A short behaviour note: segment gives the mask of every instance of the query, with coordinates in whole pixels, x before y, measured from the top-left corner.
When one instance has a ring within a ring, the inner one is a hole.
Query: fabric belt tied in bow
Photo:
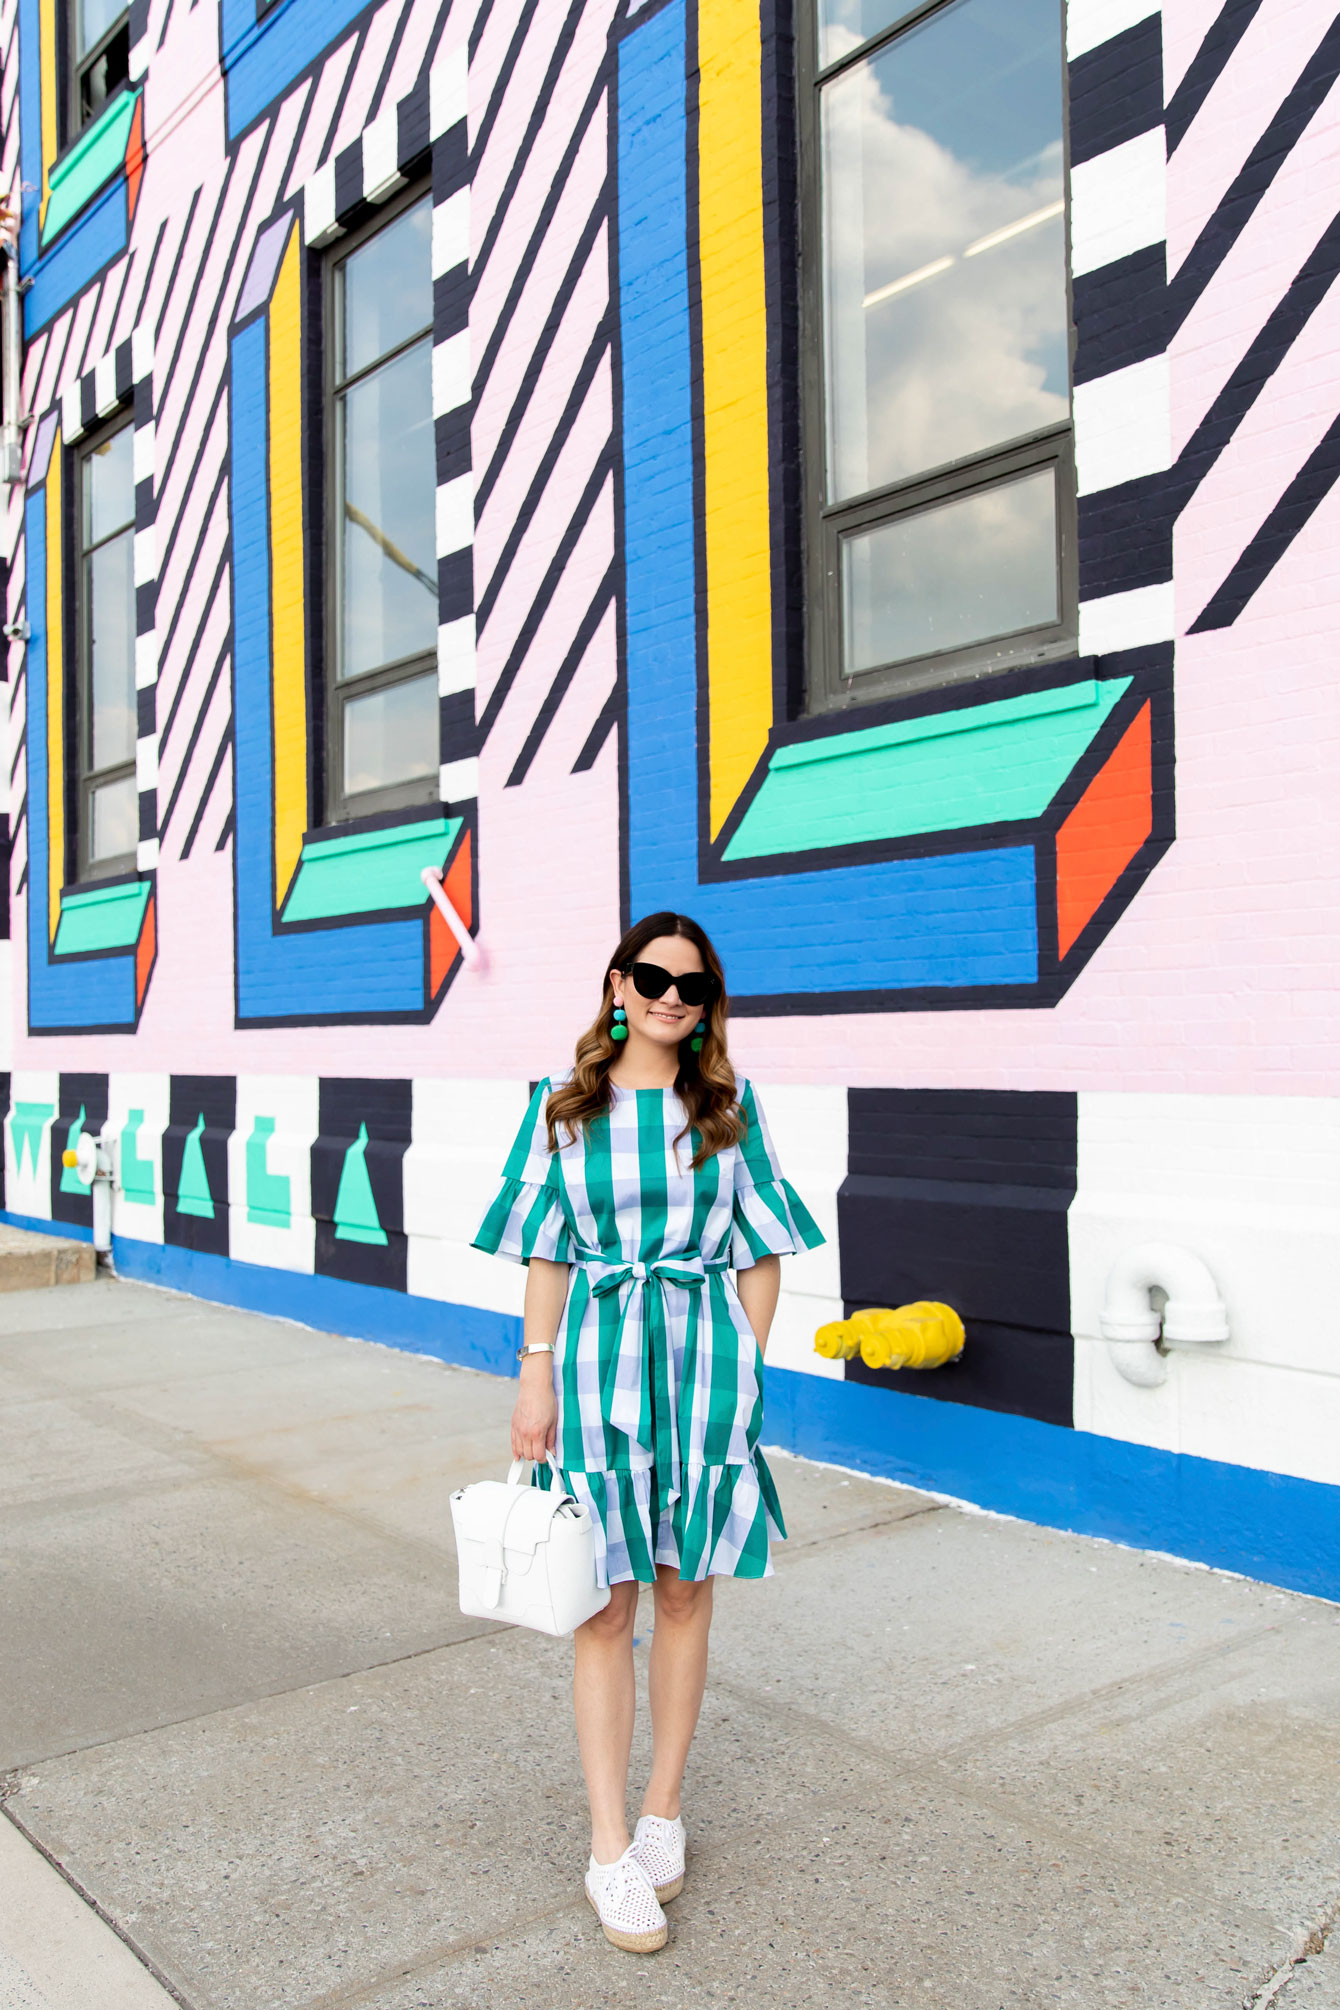
[[[670,1478],[670,1500],[680,1493],[680,1456],[677,1405],[674,1399],[666,1287],[699,1292],[711,1274],[723,1274],[729,1267],[728,1260],[708,1264],[700,1255],[686,1254],[649,1263],[578,1257],[590,1275],[592,1295],[598,1299],[627,1290],[622,1302],[616,1344],[602,1377],[602,1407],[612,1426],[654,1455],[658,1469]]]

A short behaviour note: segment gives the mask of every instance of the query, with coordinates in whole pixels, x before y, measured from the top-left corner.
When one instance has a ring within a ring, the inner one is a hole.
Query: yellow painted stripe
[[[46,537],[46,625],[49,939],[54,942],[59,921],[66,848],[65,819],[65,777],[62,522],[62,443],[59,427],[52,443],[45,489]]]
[[[772,645],[762,141],[760,18],[758,0],[699,0],[699,214],[704,396],[704,494],[708,621],[710,821],[715,836],[763,753],[772,718]]]
[[[39,234],[44,221],[50,193],[49,180],[50,168],[58,153],[58,108],[57,99],[58,81],[56,0],[41,0],[40,11],[41,142],[42,174],[39,213]]]
[[[275,903],[281,904],[299,862],[307,821],[307,704],[305,646],[301,332],[301,277],[298,232],[291,232],[272,297],[269,320],[269,419],[273,733],[274,737]]]

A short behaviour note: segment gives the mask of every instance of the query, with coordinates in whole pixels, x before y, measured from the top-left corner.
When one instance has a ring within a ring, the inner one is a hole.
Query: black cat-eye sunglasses
[[[629,978],[640,996],[648,1000],[660,999],[673,984],[682,1003],[691,1007],[703,1007],[715,997],[718,989],[717,981],[711,973],[700,971],[682,973],[678,976],[653,963],[638,960],[623,975]]]

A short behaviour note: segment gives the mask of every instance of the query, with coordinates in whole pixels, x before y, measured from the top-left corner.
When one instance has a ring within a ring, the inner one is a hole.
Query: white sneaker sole
[[[644,1934],[628,1933],[608,1925],[600,1915],[599,1905],[588,1889],[586,1895],[601,1924],[602,1930],[611,1944],[623,1951],[638,1953],[649,1953],[658,1951],[666,1944],[668,1937],[668,1926]]]

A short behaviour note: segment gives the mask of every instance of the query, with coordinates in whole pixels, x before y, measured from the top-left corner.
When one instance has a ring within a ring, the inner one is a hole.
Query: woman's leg
[[[574,1632],[574,1708],[578,1740],[592,1815],[592,1854],[601,1865],[615,1861],[629,1846],[626,1800],[628,1767],[634,1720],[635,1700],[632,1640],[639,1586],[634,1581],[613,1585],[609,1604]]]
[[[649,1684],[653,1737],[653,1766],[641,1812],[672,1820],[679,1815],[682,1777],[700,1711],[706,1679],[709,1631],[712,1617],[712,1581],[683,1582],[674,1568],[659,1566],[655,1588],[655,1627],[650,1655]]]

